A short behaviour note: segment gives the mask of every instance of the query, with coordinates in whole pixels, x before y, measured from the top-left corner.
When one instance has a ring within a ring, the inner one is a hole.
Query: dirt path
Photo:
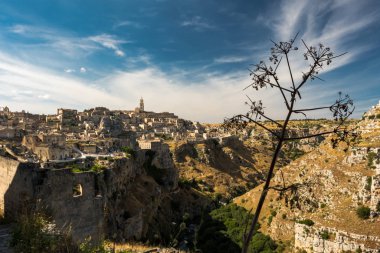
[[[14,253],[12,252],[14,251],[9,248],[9,244],[11,237],[11,232],[10,225],[0,225],[0,253]]]

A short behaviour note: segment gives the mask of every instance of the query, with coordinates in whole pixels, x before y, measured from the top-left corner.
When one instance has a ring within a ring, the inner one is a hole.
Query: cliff
[[[365,119],[357,124],[361,138],[347,150],[347,146],[342,144],[337,148],[332,148],[329,137],[317,148],[292,162],[288,165],[278,169],[272,181],[272,186],[287,186],[289,190],[281,192],[272,189],[268,194],[263,210],[259,219],[262,226],[262,230],[276,240],[288,241],[290,245],[289,250],[293,253],[297,248],[310,252],[377,252],[380,247],[380,221],[379,160],[377,130],[378,122],[376,116],[371,119]],[[234,201],[248,210],[255,208],[263,186],[259,186],[246,194],[235,199]],[[360,210],[368,210],[365,215],[360,215]]]
[[[96,243],[106,238],[117,241],[136,240],[155,242],[168,242],[172,233],[177,227],[173,227],[172,222],[179,223],[184,213],[200,214],[202,208],[201,203],[207,204],[198,193],[178,188],[178,172],[171,159],[168,151],[156,152],[142,150],[128,158],[116,158],[110,160],[106,169],[100,172],[91,171],[75,172],[70,168],[57,169],[51,168],[41,168],[36,164],[21,163],[6,157],[0,156],[0,208],[6,217],[17,220],[19,216],[31,210],[39,210],[47,213],[52,219],[52,226],[61,231],[68,232],[77,243],[89,238]],[[176,204],[175,210],[171,207]]]

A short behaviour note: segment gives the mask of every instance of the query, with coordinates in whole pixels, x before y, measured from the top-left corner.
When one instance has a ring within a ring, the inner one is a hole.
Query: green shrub
[[[106,249],[102,244],[99,246],[93,246],[90,240],[87,240],[79,245],[76,245],[68,234],[64,232],[52,229],[50,218],[41,212],[29,212],[31,214],[23,215],[19,218],[18,222],[14,227],[12,233],[11,245],[15,253],[69,253],[73,252],[82,253],[111,253],[112,251]]]
[[[106,167],[102,165],[96,164],[95,164],[89,169],[92,171],[97,173],[101,172],[106,169]]]
[[[305,220],[301,220],[297,221],[297,223],[302,224],[309,226],[313,226],[315,224],[314,221],[313,221],[310,219],[303,219]]]
[[[359,218],[364,219],[368,219],[370,216],[370,208],[365,206],[359,206],[356,211],[357,214]]]
[[[208,214],[203,215],[201,224],[197,236],[197,247],[203,251],[201,252],[239,253],[241,252],[242,240],[246,225],[246,222],[248,222],[252,219],[252,215],[248,213],[245,209],[234,204],[228,204],[212,211]],[[268,236],[256,231],[256,232],[252,239],[248,252],[252,253],[261,252],[265,252],[269,253],[274,252],[279,252],[277,244]],[[257,225],[256,230],[260,227]]]
[[[320,235],[323,240],[328,240],[330,237],[330,235],[327,230],[325,230],[321,232]]]
[[[304,155],[305,153],[304,151],[297,148],[293,148],[295,149],[291,149],[288,154],[288,156],[291,160],[295,160],[300,157]]]
[[[187,189],[191,188],[200,189],[200,188],[197,181],[194,178],[190,180],[185,178],[180,178],[178,182],[178,185],[182,188],[187,188]]]
[[[371,168],[372,168],[373,164],[373,162],[375,159],[376,157],[377,159],[377,154],[373,152],[369,152],[367,155],[367,166]]]
[[[125,147],[121,147],[121,151],[123,152],[128,156],[132,156],[130,157],[136,158],[136,152],[133,148],[126,146]]]
[[[98,246],[93,246],[89,240],[86,240],[86,241],[80,244],[79,246],[78,253],[112,253],[113,251],[109,249],[109,250],[105,248],[102,244]]]
[[[27,215],[21,216],[18,223],[15,226],[12,235],[11,245],[16,253],[39,253],[62,252],[71,252],[75,247],[68,236],[49,230],[49,219],[45,215],[38,213]]]
[[[370,177],[369,175],[366,180],[365,190],[367,191],[371,191],[372,179],[371,175]]]

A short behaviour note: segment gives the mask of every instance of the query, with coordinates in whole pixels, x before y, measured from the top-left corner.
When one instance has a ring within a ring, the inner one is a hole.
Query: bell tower
[[[142,97],[140,99],[140,107],[139,105],[140,112],[144,112],[144,101]]]

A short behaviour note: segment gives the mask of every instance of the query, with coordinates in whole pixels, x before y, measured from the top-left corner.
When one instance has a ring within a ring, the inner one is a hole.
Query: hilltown
[[[46,115],[32,114],[24,111],[20,112],[13,112],[7,107],[0,109],[0,138],[2,142],[3,152],[10,154],[21,162],[39,162],[45,164],[64,163],[88,157],[106,157],[123,155],[122,149],[127,147],[133,149],[159,149],[165,139],[175,140],[196,141],[212,138],[219,138],[226,135],[222,129],[205,127],[198,122],[193,122],[179,118],[175,114],[167,112],[158,113],[145,111],[142,97],[138,106],[133,110],[110,110],[104,107],[97,107],[79,112],[73,109],[57,109],[57,115]]]

